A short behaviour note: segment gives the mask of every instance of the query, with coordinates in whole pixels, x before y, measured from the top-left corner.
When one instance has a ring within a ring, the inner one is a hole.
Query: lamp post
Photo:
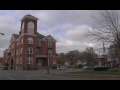
[[[48,49],[49,47],[48,42],[50,39],[51,38],[47,38],[47,57],[48,61],[47,70],[47,74],[49,74],[49,54]]]

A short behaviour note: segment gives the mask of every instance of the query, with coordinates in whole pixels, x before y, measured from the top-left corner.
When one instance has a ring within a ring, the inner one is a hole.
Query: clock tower
[[[24,63],[22,65],[23,69],[27,69],[28,68],[32,66],[30,65],[35,65],[36,63],[36,50],[37,36],[37,24],[38,18],[35,17],[31,15],[25,15],[21,20],[21,29],[20,40],[24,40],[22,41],[23,43],[21,46],[21,47],[23,50],[23,55],[22,53],[21,58],[23,58],[22,61],[23,59],[22,63]]]

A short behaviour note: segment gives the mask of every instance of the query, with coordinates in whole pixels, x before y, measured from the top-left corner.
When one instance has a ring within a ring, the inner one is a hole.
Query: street
[[[54,75],[54,73],[53,69],[51,72],[50,70],[50,75],[47,75],[47,70],[34,70],[36,71],[32,70],[34,71],[19,70],[18,71],[16,70],[2,70],[2,68],[0,68],[0,80],[78,80],[76,78],[72,78],[68,77],[58,76]],[[68,71],[62,70],[60,71],[56,71],[55,73],[59,73],[66,72]]]

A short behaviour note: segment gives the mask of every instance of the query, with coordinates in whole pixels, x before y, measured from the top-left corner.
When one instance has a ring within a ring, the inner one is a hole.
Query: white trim
[[[21,46],[23,43],[23,38],[21,38],[20,43],[21,41]]]
[[[37,64],[40,66],[42,66],[42,60],[37,60]]]
[[[37,38],[37,35],[33,34],[35,35],[29,35],[25,33],[21,35],[20,34],[20,38],[25,35],[30,36],[36,36]]]
[[[16,64],[19,64],[19,58],[16,58]]]
[[[27,57],[27,59],[26,63],[29,64],[33,64],[33,58],[31,57]]]
[[[19,37],[19,38],[15,40],[17,41],[21,38]]]
[[[53,59],[53,64],[56,64],[56,59]]]
[[[32,37],[28,37],[27,40],[27,44],[33,44],[33,38]]]
[[[27,48],[27,54],[34,54],[33,53],[33,47],[28,47]],[[32,48],[32,53],[30,53],[30,50]],[[28,52],[29,52],[29,53],[28,53]]]
[[[47,42],[46,38],[51,38],[52,42],[57,42],[56,39],[55,39],[50,35],[46,36],[42,39],[42,41],[46,41]]]
[[[22,58],[20,58],[20,64],[22,64]]]
[[[23,48],[21,48],[20,53],[21,55],[23,52]]]

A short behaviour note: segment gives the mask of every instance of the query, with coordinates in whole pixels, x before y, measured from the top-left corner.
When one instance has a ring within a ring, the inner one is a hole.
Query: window
[[[21,40],[21,44],[23,44],[23,37]]]
[[[52,55],[52,50],[49,50],[48,53],[48,55]]]
[[[24,32],[24,21],[22,24],[22,35]]]
[[[21,53],[21,49],[19,49],[19,54],[18,55],[22,54]]]
[[[33,48],[29,47],[27,49],[27,54],[33,54]]]
[[[33,44],[33,38],[29,37],[27,40],[28,45],[29,44]]]
[[[17,40],[17,44],[18,46],[18,42]]]
[[[40,54],[39,55],[41,54],[41,50],[40,49],[36,49],[36,54]]]
[[[13,57],[15,55],[15,51],[13,51]]]
[[[30,35],[34,34],[34,23],[33,22],[29,22],[28,25],[27,30],[27,34],[31,34]]]
[[[37,41],[37,46],[41,46],[41,41]]]
[[[56,60],[53,60],[53,64],[56,64]]]
[[[19,58],[16,59],[16,64],[19,64]]]
[[[22,58],[20,58],[20,64],[22,64]]]
[[[19,54],[22,54],[22,47],[21,49],[21,53]]]
[[[16,55],[18,55],[18,50],[16,50]]]
[[[48,42],[48,48],[52,48],[52,42]]]
[[[33,58],[32,57],[28,57],[27,60],[26,64],[27,63],[28,64],[32,64],[33,62]]]
[[[14,47],[14,42],[12,45],[12,50]]]
[[[37,64],[39,65],[42,65],[42,60],[37,60]]]

